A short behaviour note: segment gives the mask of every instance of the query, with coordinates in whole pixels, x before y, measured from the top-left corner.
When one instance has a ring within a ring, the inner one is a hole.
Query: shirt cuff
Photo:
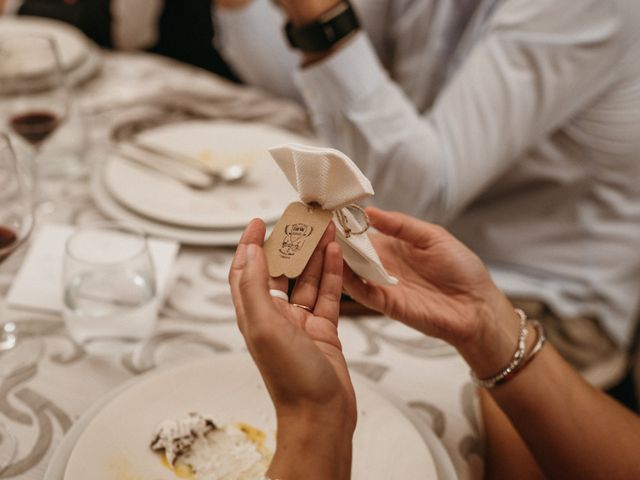
[[[339,50],[324,60],[296,72],[295,79],[297,85],[312,111],[343,111],[345,107],[369,95],[388,79],[387,74],[380,61],[366,33],[360,31]]]

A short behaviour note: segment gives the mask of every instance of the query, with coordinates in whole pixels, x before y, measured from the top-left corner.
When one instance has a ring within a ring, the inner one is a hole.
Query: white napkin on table
[[[75,232],[75,228],[67,225],[51,224],[45,224],[40,227],[36,233],[25,259],[11,287],[6,300],[8,304],[14,307],[60,312],[63,310],[63,285],[62,280],[65,245],[68,238]],[[162,300],[168,291],[172,278],[172,268],[179,249],[178,243],[173,241],[153,238],[148,241],[149,250],[155,268],[158,296]]]
[[[328,211],[341,209],[347,219],[349,227],[353,232],[361,231],[365,228],[364,219],[357,219],[346,207],[375,193],[371,184],[351,159],[341,152],[335,149],[289,144],[270,148],[270,153],[289,181],[299,194],[301,202],[310,203],[315,202]],[[351,269],[362,278],[373,283],[384,285],[397,285],[397,280],[386,272],[367,234],[352,234],[347,238],[344,229],[334,214],[334,223],[336,227],[336,241],[342,246],[344,259]]]

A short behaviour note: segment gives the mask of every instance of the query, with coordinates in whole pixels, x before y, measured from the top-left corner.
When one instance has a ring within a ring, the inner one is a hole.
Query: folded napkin
[[[12,284],[6,299],[8,304],[15,307],[59,312],[63,311],[63,294],[64,287],[62,282],[65,246],[67,240],[75,231],[75,227],[55,224],[44,224],[37,231],[24,261]],[[149,239],[148,246],[155,270],[158,295],[162,301],[169,289],[173,275],[172,268],[179,249],[177,242],[161,239]]]
[[[333,220],[336,226],[336,241],[342,246],[344,259],[351,269],[362,278],[373,283],[385,285],[397,284],[397,280],[386,272],[367,234],[357,232],[364,232],[368,226],[365,215],[354,215],[353,210],[348,207],[358,201],[373,195],[374,191],[369,181],[350,158],[338,150],[325,148],[288,144],[271,148],[270,153],[289,181],[299,194],[301,201],[305,203],[317,203],[324,209],[334,211]],[[345,224],[354,233],[348,234],[345,230]],[[342,222],[339,214],[343,216]]]

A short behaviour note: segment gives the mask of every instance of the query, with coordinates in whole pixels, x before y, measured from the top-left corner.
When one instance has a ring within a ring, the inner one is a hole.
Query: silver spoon
[[[226,183],[235,183],[243,179],[247,173],[247,169],[245,166],[238,164],[229,165],[220,170],[215,170],[208,167],[196,159],[186,155],[168,151],[160,147],[149,145],[135,141],[133,145],[138,148],[145,151],[165,158],[177,163],[186,164],[198,170],[207,175],[212,176]]]
[[[224,182],[229,184],[238,182],[243,179],[246,175],[246,168],[240,165],[231,165],[224,168],[218,172],[218,175]]]

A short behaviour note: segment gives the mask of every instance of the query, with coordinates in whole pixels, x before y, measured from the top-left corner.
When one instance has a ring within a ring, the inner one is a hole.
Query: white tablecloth
[[[0,379],[0,421],[8,425],[19,441],[19,450],[14,462],[0,477],[33,480],[42,479],[50,458],[71,425],[90,405],[108,392],[133,376],[195,357],[246,351],[235,323],[226,277],[233,250],[208,248],[182,248],[177,264],[177,280],[162,311],[157,333],[133,354],[116,358],[92,357],[79,350],[68,337],[61,318],[34,312],[10,311],[7,317],[20,322],[21,329],[44,339],[45,351],[37,364]],[[461,358],[448,347],[386,318],[342,318],[340,332],[350,368],[374,381],[381,391],[412,412],[412,420],[419,430],[432,429],[443,443],[461,479],[480,478],[482,468],[482,444],[475,392],[468,379],[468,370]],[[231,85],[208,74],[147,54],[106,54],[102,71],[99,76],[78,89],[75,97],[91,135],[91,150],[86,156],[86,164],[104,159],[108,130],[125,116],[148,115],[149,106],[143,100],[158,94],[171,104],[180,105],[183,92],[195,92],[203,97],[197,101],[185,100],[194,107],[187,109],[173,108],[176,119],[189,115],[266,121],[300,131],[306,128],[305,113],[295,105],[275,100],[259,92]],[[47,185],[56,194],[58,206],[50,221],[80,224],[103,218],[92,203],[86,175],[74,180]],[[0,279],[3,295],[20,265],[21,255],[16,255],[0,267]]]

